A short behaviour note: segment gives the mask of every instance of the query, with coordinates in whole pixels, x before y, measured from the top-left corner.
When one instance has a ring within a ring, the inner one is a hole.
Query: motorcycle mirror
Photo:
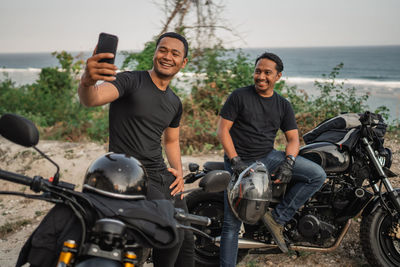
[[[189,163],[189,171],[192,172],[197,172],[199,169],[199,165],[195,163]]]
[[[28,147],[32,147],[53,164],[56,166],[57,170],[53,178],[53,184],[57,185],[59,180],[59,166],[52,160],[36,147],[39,141],[39,132],[37,128],[33,122],[19,115],[13,114],[4,114],[0,119],[0,135],[12,142],[22,146]]]
[[[4,114],[0,119],[0,133],[3,137],[12,142],[26,147],[32,147],[37,145],[39,141],[39,133],[36,127],[33,122],[21,116],[14,114]]]
[[[227,187],[230,181],[231,177],[230,173],[228,171],[220,170],[213,170],[215,171],[211,171],[204,176],[201,180],[199,184],[199,187],[204,188],[202,189],[206,192],[214,193],[224,191]]]

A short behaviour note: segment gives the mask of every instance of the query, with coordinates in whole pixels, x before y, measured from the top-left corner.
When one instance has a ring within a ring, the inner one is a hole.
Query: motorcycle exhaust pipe
[[[290,246],[289,250],[290,249],[296,251],[318,252],[331,252],[337,249],[342,241],[348,230],[351,224],[351,219],[349,219],[343,229],[341,233],[334,244],[330,247],[325,248],[308,246]]]
[[[238,247],[240,249],[248,249],[265,248],[273,248],[278,246],[274,244],[268,244],[261,242],[247,239],[241,238],[239,238]]]
[[[247,249],[266,248],[273,248],[278,246],[273,244],[268,244],[257,241],[251,240],[252,239],[239,238],[238,241],[238,248],[241,249]],[[215,242],[214,244],[219,247],[220,247],[221,239],[221,237],[219,236],[215,238]]]
[[[343,229],[341,233],[334,244],[330,247],[325,248],[308,246],[290,246],[289,249],[295,251],[321,252],[331,252],[337,249],[338,245],[339,246],[347,232],[351,224],[351,219],[349,219]],[[279,247],[275,244],[267,244],[260,242],[252,240],[241,238],[239,238],[238,247],[240,249],[246,249],[269,248],[276,248]],[[215,238],[215,242],[214,244],[219,247],[220,247],[220,245],[221,237],[219,236]]]

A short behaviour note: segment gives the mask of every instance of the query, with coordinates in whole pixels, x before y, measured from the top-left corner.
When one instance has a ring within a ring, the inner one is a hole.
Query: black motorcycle
[[[29,177],[0,169],[0,179],[28,186],[35,192],[40,194],[27,194],[19,192],[0,191],[0,194],[8,194],[47,201],[57,204],[46,216],[22,249],[17,263],[18,267],[28,262],[33,266],[77,266],[81,267],[96,266],[106,266],[110,267],[123,266],[127,267],[140,266],[149,258],[151,248],[166,248],[174,246],[178,239],[178,228],[193,231],[197,235],[214,242],[212,237],[193,227],[183,225],[183,223],[191,223],[201,225],[210,225],[210,218],[188,214],[182,210],[174,208],[170,201],[164,200],[148,201],[144,199],[140,200],[127,200],[115,199],[88,192],[82,193],[74,190],[75,185],[59,180],[59,166],[36,147],[39,141],[39,132],[33,123],[25,118],[12,114],[5,114],[0,119],[0,135],[17,144],[27,147],[32,147],[57,167],[57,173],[50,179],[45,179],[39,176]],[[35,239],[37,235],[45,236],[47,242],[41,241],[46,249],[42,250],[32,251],[30,240]],[[205,191],[213,191],[206,182],[203,186]],[[221,179],[229,179],[229,174],[224,174]],[[34,263],[40,257],[40,263]],[[52,256],[50,252],[58,252]],[[57,248],[51,247],[52,243]],[[58,229],[55,233],[52,229]]]
[[[365,257],[372,266],[400,266],[400,189],[394,189],[388,178],[397,176],[390,169],[392,161],[392,152],[383,146],[384,136],[387,127],[379,115],[367,112],[363,114],[352,114],[352,119],[348,121],[342,116],[323,122],[303,138],[308,144],[300,149],[300,155],[321,165],[327,174],[327,180],[319,191],[299,210],[291,221],[286,224],[284,234],[288,241],[288,248],[294,251],[327,252],[335,250],[340,244],[347,232],[353,218],[361,214],[360,240]],[[211,225],[199,229],[216,238],[215,244],[196,234],[195,249],[196,266],[219,266],[219,243],[223,220],[223,192],[213,193],[197,190],[187,195],[187,204],[190,213],[209,217],[212,221]],[[276,253],[280,252],[271,235],[261,221],[254,225],[244,224],[239,239],[238,263],[247,253],[261,254]],[[205,176],[203,179],[210,180],[218,176],[219,170],[224,169],[223,162],[206,162],[201,172],[198,165],[193,163],[189,167],[191,172],[186,178],[186,183],[191,183]],[[273,197],[269,204],[272,208],[280,201],[285,190],[285,186],[271,183]]]

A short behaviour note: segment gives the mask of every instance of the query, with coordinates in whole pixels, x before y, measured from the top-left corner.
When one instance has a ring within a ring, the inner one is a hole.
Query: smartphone
[[[118,41],[118,37],[115,35],[104,33],[100,33],[98,42],[97,47],[96,54],[103,53],[112,53],[114,54],[114,58],[107,58],[99,60],[99,62],[105,62],[110,64],[114,64],[117,49]]]

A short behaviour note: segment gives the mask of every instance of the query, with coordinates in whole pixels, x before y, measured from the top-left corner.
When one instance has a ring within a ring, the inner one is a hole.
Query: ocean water
[[[337,82],[344,82],[346,87],[356,87],[359,94],[369,93],[370,97],[367,103],[372,111],[382,104],[390,109],[390,117],[389,121],[400,120],[400,46],[366,46],[364,47],[324,47],[300,48],[242,49],[253,62],[264,51],[273,52],[280,56],[284,64],[283,79],[290,85],[296,85],[299,90],[303,89],[310,95],[315,95],[314,80],[322,80],[322,74],[329,74],[336,65],[343,62],[344,66],[337,78]],[[23,84],[35,82],[42,67],[58,66],[57,59],[49,53],[16,53],[0,54],[0,80],[4,79],[6,75],[18,84]],[[72,52],[73,55],[85,59],[90,56],[92,52]],[[116,65],[121,67],[123,59],[123,55],[117,54]]]

